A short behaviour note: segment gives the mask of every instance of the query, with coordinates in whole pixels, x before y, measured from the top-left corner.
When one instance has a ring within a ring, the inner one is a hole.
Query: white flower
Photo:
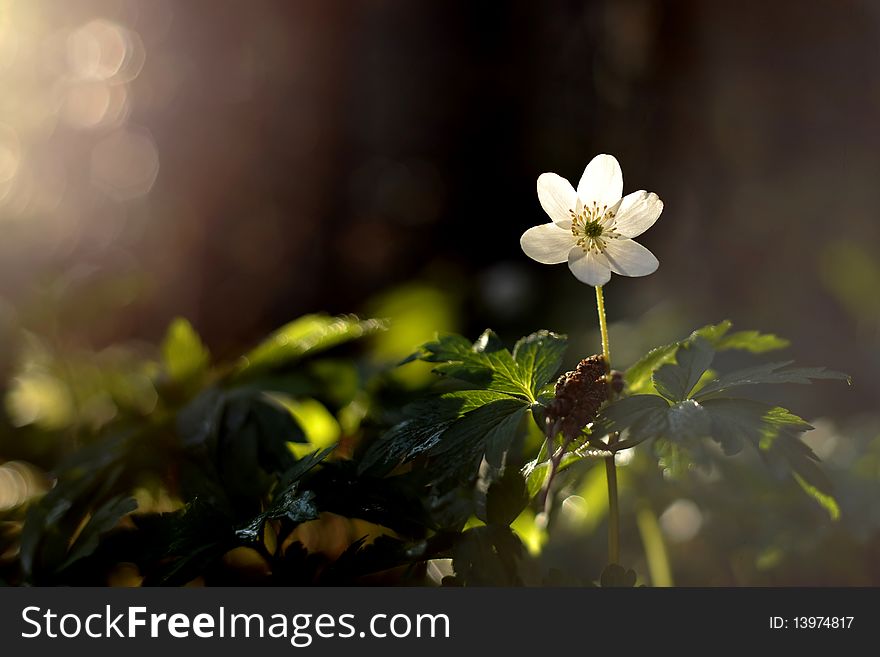
[[[649,250],[632,240],[652,226],[662,212],[663,204],[657,195],[641,190],[622,197],[623,185],[622,172],[618,161],[611,155],[599,154],[587,166],[575,191],[567,180],[553,173],[544,173],[537,180],[537,190],[540,204],[553,222],[529,228],[521,237],[520,244],[526,255],[542,264],[557,264],[567,261],[572,272],[580,281],[595,286],[603,285],[610,280],[611,272],[627,276],[644,276],[655,272],[660,263]]]

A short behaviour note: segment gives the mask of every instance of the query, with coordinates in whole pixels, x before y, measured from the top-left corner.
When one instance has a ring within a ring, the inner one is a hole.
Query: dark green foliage
[[[444,393],[422,400],[405,410],[407,417],[368,449],[361,463],[362,471],[383,472],[421,456],[425,456],[441,481],[466,482],[475,480],[477,468],[483,458],[496,473],[503,469],[506,455],[519,434],[527,411],[539,406],[538,397],[559,368],[566,343],[564,336],[542,331],[523,338],[516,344],[512,353],[503,347],[497,335],[487,330],[473,344],[458,336],[445,336],[425,345],[405,362],[419,359],[435,364],[434,372],[456,380],[467,389]]]
[[[276,475],[290,468],[296,461],[287,444],[307,442],[303,430],[287,410],[264,393],[246,389],[227,392],[209,388],[181,410],[177,417],[176,428],[182,444],[191,455],[198,457],[201,466],[210,470],[231,504],[246,513],[253,509],[253,501],[268,492]],[[206,494],[198,487],[192,490],[192,494]]]
[[[232,519],[219,507],[195,498],[183,509],[177,512],[137,518],[135,523],[142,538],[126,556],[139,565],[145,576],[144,585],[183,585],[209,570],[226,552],[239,544],[234,532]]]
[[[681,345],[676,352],[676,362],[663,365],[653,372],[652,380],[656,389],[662,396],[671,401],[680,401],[685,400],[712,363],[715,352],[705,339],[698,337],[693,340]]]
[[[702,441],[709,438],[718,443],[726,455],[736,454],[747,444],[758,450],[777,472],[788,469],[805,489],[825,506],[834,517],[836,513],[829,483],[816,464],[818,457],[799,439],[802,433],[813,428],[808,423],[785,409],[752,400],[721,396],[728,389],[760,384],[789,383],[807,384],[818,379],[850,380],[845,374],[821,368],[792,368],[791,361],[758,365],[719,376],[709,370],[717,350],[738,349],[758,353],[784,346],[785,342],[775,337],[752,332],[729,333],[730,322],[700,329],[683,341],[653,351],[627,371],[626,380],[639,389],[652,390],[658,394],[638,394],[618,400],[604,409],[596,423],[603,433],[621,433],[624,439],[619,447],[631,447],[647,440],[657,439],[661,460],[674,471],[681,468],[688,455],[696,463],[708,463],[712,458]],[[647,389],[643,382],[649,374],[652,386]]]
[[[533,500],[547,480],[553,453],[561,445],[556,471],[650,441],[659,466],[674,475],[751,448],[775,473],[791,476],[833,516],[839,514],[829,481],[801,436],[813,427],[782,407],[726,394],[750,385],[847,378],[822,368],[793,368],[789,362],[759,365],[720,375],[712,370],[717,352],[733,349],[757,354],[787,346],[783,339],[753,331],[731,332],[730,322],[702,328],[684,340],[653,350],[626,372],[627,388],[575,437],[545,436],[545,416],[566,346],[565,337],[543,330],[518,340],[511,350],[488,329],[474,342],[451,334],[427,343],[408,359],[429,362],[438,376],[434,386],[414,391],[397,389],[375,364],[326,351],[384,328],[382,321],[313,315],[292,322],[238,359],[212,364],[210,353],[188,321],[174,321],[153,363],[142,363],[139,370],[151,372],[152,410],[134,398],[118,405],[116,418],[90,425],[88,416],[71,412],[50,431],[70,437],[65,456],[53,473],[56,485],[15,514],[26,520],[19,536],[0,525],[0,553],[19,543],[18,568],[2,572],[17,583],[64,585],[101,583],[116,563],[134,564],[145,585],[182,585],[197,579],[205,583],[346,584],[382,581],[423,584],[430,559],[451,558],[455,574],[443,580],[446,585],[518,585],[524,583],[523,521],[541,510]],[[613,563],[601,573],[600,586],[635,586],[635,573]],[[332,556],[309,541],[328,522],[340,536]],[[306,402],[325,412],[323,428],[295,413]],[[235,559],[247,560],[250,580],[235,574]]]
[[[320,515],[314,503],[315,494],[310,490],[300,494],[296,492],[298,487],[294,484],[275,496],[269,508],[244,526],[235,531],[236,537],[245,542],[254,542],[262,540],[262,533],[265,523],[270,520],[283,519],[295,526],[305,521],[317,519]]]
[[[303,316],[278,329],[263,342],[241,357],[234,375],[236,378],[253,377],[268,370],[276,370],[292,365],[304,358],[321,352],[351,340],[357,339],[386,328],[386,323],[376,319],[361,320],[354,316],[333,317],[320,314]]]
[[[522,583],[518,573],[518,564],[524,553],[523,546],[519,539],[506,525],[488,525],[470,529],[464,532],[453,550],[453,565],[456,575],[456,584],[467,586],[514,586]]]
[[[625,378],[630,395],[650,391],[652,374],[663,364],[674,361],[678,349],[682,346],[686,346],[698,340],[704,340],[714,351],[739,350],[758,354],[787,347],[790,342],[771,334],[762,334],[756,331],[745,331],[729,333],[733,323],[727,320],[715,325],[709,325],[695,331],[685,340],[668,344],[651,350],[641,359],[626,371]]]
[[[560,366],[566,343],[566,337],[546,331],[537,332],[520,340],[515,346],[513,353],[504,348],[500,340],[491,330],[487,330],[473,344],[460,336],[448,335],[426,344],[417,352],[408,358],[404,363],[418,359],[438,365],[433,369],[436,373],[456,379],[471,387],[498,392],[533,402],[537,399],[542,387],[549,382]]]
[[[604,588],[609,588],[613,587],[620,588],[631,588],[635,586],[637,581],[637,574],[632,569],[626,569],[618,564],[610,564],[602,571],[599,582],[599,585]]]
[[[404,536],[422,538],[431,524],[422,499],[420,481],[412,476],[399,476],[383,478],[357,474],[356,465],[350,461],[335,461],[327,464],[311,476],[308,482],[309,489],[315,493],[317,503],[322,511],[329,511],[346,517],[362,519],[391,529]]]

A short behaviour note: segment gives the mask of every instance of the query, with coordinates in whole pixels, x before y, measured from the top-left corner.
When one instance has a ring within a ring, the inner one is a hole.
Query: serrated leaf
[[[737,453],[741,450],[743,443],[751,444],[758,449],[769,449],[775,439],[781,435],[797,438],[801,433],[814,428],[801,418],[783,408],[748,399],[728,398],[714,398],[699,402],[712,419],[711,435],[724,449],[725,454],[732,455]]]
[[[508,526],[517,518],[526,506],[529,500],[526,484],[520,472],[513,468],[507,467],[501,477],[491,482],[483,500],[479,500],[477,506],[477,514],[480,519],[489,524]]]
[[[749,385],[789,383],[798,384],[808,384],[815,380],[823,379],[844,380],[850,381],[850,377],[846,374],[821,367],[807,368],[787,368],[794,361],[783,361],[785,362],[768,363],[739,370],[721,376],[701,388],[699,392],[694,395],[694,399],[701,399],[737,387]]]
[[[437,535],[428,540],[422,540],[415,542],[404,541],[388,535],[380,535],[368,544],[365,536],[353,542],[333,563],[328,565],[320,574],[320,585],[350,585],[356,583],[359,577],[397,567],[427,560],[439,553],[444,553],[448,548],[449,537],[445,535]]]
[[[632,395],[648,393],[654,389],[651,380],[653,372],[664,363],[672,362],[679,346],[678,342],[654,348],[626,371],[625,378],[627,389]]]
[[[831,494],[833,487],[831,482],[818,465],[819,459],[809,446],[800,440],[800,434],[804,429],[794,428],[787,424],[782,424],[769,430],[760,443],[760,448],[771,465],[782,462],[796,474],[803,478],[807,483],[824,493]]]
[[[310,471],[327,458],[334,450],[335,450],[336,444],[323,449],[315,451],[301,458],[280,476],[278,485],[282,489],[288,488],[293,484],[301,479]]]
[[[601,574],[599,583],[601,587],[606,588],[615,587],[630,588],[635,587],[637,580],[637,575],[634,570],[624,568],[618,564],[611,563],[607,566]]]
[[[116,527],[121,519],[136,509],[138,505],[134,498],[123,496],[116,496],[106,501],[94,511],[69,550],[66,560],[59,566],[58,570],[63,570],[77,561],[90,555],[97,549],[101,536]]]
[[[271,475],[284,472],[296,462],[288,443],[307,443],[304,431],[286,408],[270,395],[247,388],[225,391],[208,389],[194,399],[177,414],[176,428],[185,449],[199,454],[201,465],[210,469],[214,477],[187,477],[184,483],[198,485],[215,481],[232,502],[244,505],[241,511],[250,515],[254,510],[255,500],[267,492],[276,479]],[[203,489],[194,494],[202,495],[208,493]]]
[[[834,519],[839,510],[833,497],[831,483],[818,465],[818,457],[800,438],[801,434],[813,428],[810,424],[788,410],[752,400],[731,398],[710,398],[699,404],[711,420],[709,435],[720,444],[727,455],[737,454],[744,444],[750,444],[760,451],[770,465],[781,471],[790,472],[806,492],[817,500]]]
[[[430,450],[430,454],[435,456],[453,450],[466,449],[478,441],[488,441],[491,435],[497,431],[510,431],[509,423],[514,422],[518,424],[527,407],[521,400],[504,398],[481,406],[467,413],[454,422],[438,443]]]
[[[461,584],[472,586],[514,586],[522,583],[518,573],[518,564],[524,553],[523,546],[518,537],[506,526],[490,525],[469,529],[463,533],[453,549],[453,566],[457,578]]]
[[[143,547],[143,557],[148,565],[144,585],[162,584],[167,585],[182,585],[201,574],[226,552],[241,543],[236,538],[229,518],[222,508],[206,502],[200,498],[194,498],[180,511],[155,515],[133,515],[133,520],[147,540]]]
[[[721,351],[733,349],[746,351],[751,353],[758,354],[780,349],[786,348],[790,345],[790,341],[772,334],[763,334],[758,331],[751,330],[737,332],[721,337],[714,345],[716,351]]]
[[[408,462],[431,449],[438,443],[442,435],[456,419],[491,402],[511,399],[507,394],[484,390],[466,390],[449,393],[416,402],[406,407],[404,411],[407,418],[393,427],[368,448],[358,466],[360,472],[373,472],[386,471],[402,463]]]
[[[708,341],[698,336],[692,341],[681,344],[676,353],[676,363],[667,363],[655,371],[652,378],[655,387],[660,394],[671,401],[681,401],[687,399],[689,395],[711,364],[715,353]]]
[[[814,486],[809,483],[799,474],[795,473],[794,478],[801,487],[807,494],[815,499],[828,513],[831,520],[836,522],[840,517],[840,508],[835,498],[831,494],[824,493]]]
[[[319,512],[314,502],[315,494],[311,491],[298,492],[297,485],[293,484],[274,498],[272,503],[266,511],[261,513],[248,523],[235,531],[236,538],[249,542],[254,542],[261,539],[263,527],[268,520],[284,519],[294,527],[304,522],[318,518]]]
[[[704,407],[693,400],[684,400],[670,406],[666,412],[666,421],[667,427],[664,435],[671,440],[691,441],[709,437],[711,430],[711,417]]]
[[[653,349],[626,371],[625,380],[630,394],[640,394],[652,391],[651,377],[654,371],[664,364],[673,362],[677,351],[682,345],[689,344],[699,339],[705,340],[715,351],[721,351],[734,349],[755,353],[762,353],[772,350],[788,347],[789,341],[771,334],[763,334],[757,331],[742,331],[729,334],[732,324],[728,319],[717,324],[705,326],[692,332],[687,338]]]
[[[680,346],[698,338],[705,340],[711,345],[716,343],[725,335],[732,325],[729,319],[715,325],[708,325],[694,331],[685,339],[655,348],[650,351],[626,371],[625,376],[628,391],[632,394],[639,394],[651,392],[653,388],[651,381],[652,374],[663,364],[673,362],[677,351]]]
[[[701,338],[714,346],[720,340],[726,335],[732,326],[732,322],[726,319],[716,324],[707,325],[693,331],[685,341],[692,341],[697,338]]]
[[[551,380],[560,368],[567,345],[567,336],[561,335],[543,330],[520,339],[516,344],[513,351],[513,357],[520,369],[523,378],[527,380],[535,398],[541,393],[541,388]]]
[[[313,492],[322,512],[330,512],[350,518],[357,518],[387,527],[401,535],[412,536],[423,536],[426,528],[430,523],[424,503],[424,480],[418,477],[405,476],[376,477],[357,473],[356,464],[351,461],[342,459],[325,463],[321,469],[309,477],[307,484],[309,491]]]
[[[446,335],[422,346],[420,351],[409,359],[417,358],[431,363],[437,363],[433,371],[438,374],[450,377],[471,385],[533,401],[534,397],[529,378],[525,380],[518,366],[510,352],[500,347],[497,339],[492,332],[487,330],[473,345],[459,335]]]
[[[542,460],[536,459],[528,463],[522,468],[521,472],[526,482],[527,492],[530,498],[535,497],[543,488],[551,469],[551,463],[549,459],[543,458]],[[557,468],[557,473],[564,471],[573,465],[587,459],[599,459],[609,457],[613,452],[584,445],[567,452],[563,456]]]
[[[508,398],[492,402],[473,410],[454,422],[442,435],[437,443],[430,449],[429,454],[434,457],[453,452],[465,455],[470,454],[475,456],[492,449],[493,454],[486,456],[490,464],[499,468],[502,464],[494,456],[505,449],[515,437],[528,407],[522,400]]]
[[[305,315],[291,322],[274,332],[263,342],[242,357],[236,375],[252,374],[256,372],[284,366],[303,358],[338,345],[386,329],[388,323],[374,319],[361,320],[354,316],[339,316],[335,317],[321,314]]]
[[[504,349],[503,343],[496,333],[490,329],[486,329],[472,345],[473,350],[478,353],[493,353]]]
[[[180,383],[191,380],[206,370],[210,361],[210,354],[201,339],[188,320],[179,317],[171,322],[161,346],[162,363],[171,380]]]
[[[628,431],[627,442],[633,445],[665,434],[668,428],[667,413],[670,405],[666,399],[657,395],[637,395],[618,400],[609,405],[601,411],[595,425],[604,433],[608,433]]]

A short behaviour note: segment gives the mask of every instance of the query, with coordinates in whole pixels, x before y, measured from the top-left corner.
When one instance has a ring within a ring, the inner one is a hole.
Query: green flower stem
[[[643,502],[636,515],[636,522],[644,546],[648,569],[651,579],[651,584],[655,587],[669,587],[673,586],[672,570],[661,529],[656,515],[647,503]]]
[[[619,502],[615,458],[613,454],[605,459],[606,476],[608,488],[609,513],[608,528],[608,547],[610,563],[619,563],[620,559],[620,525]],[[602,351],[606,366],[606,371],[610,371],[610,349],[602,286],[596,286],[596,299],[602,343]],[[617,434],[612,434],[609,438],[609,445],[617,441]]]
[[[602,286],[596,286],[596,300],[600,327],[602,346],[602,351],[606,364],[606,369],[610,370],[610,350],[605,310],[603,289]]]
[[[617,477],[616,466],[614,456],[605,457],[606,475],[608,486],[609,508],[608,541],[609,559],[609,563],[619,563],[619,537],[620,531],[618,491],[617,490]]]

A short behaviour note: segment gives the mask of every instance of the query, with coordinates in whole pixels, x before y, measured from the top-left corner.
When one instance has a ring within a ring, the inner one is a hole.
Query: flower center
[[[603,252],[607,246],[608,240],[618,237],[613,229],[615,213],[606,206],[599,207],[595,202],[590,206],[583,206],[578,213],[569,209],[572,218],[571,231],[576,240],[576,244],[586,253],[592,252],[596,253]]]

